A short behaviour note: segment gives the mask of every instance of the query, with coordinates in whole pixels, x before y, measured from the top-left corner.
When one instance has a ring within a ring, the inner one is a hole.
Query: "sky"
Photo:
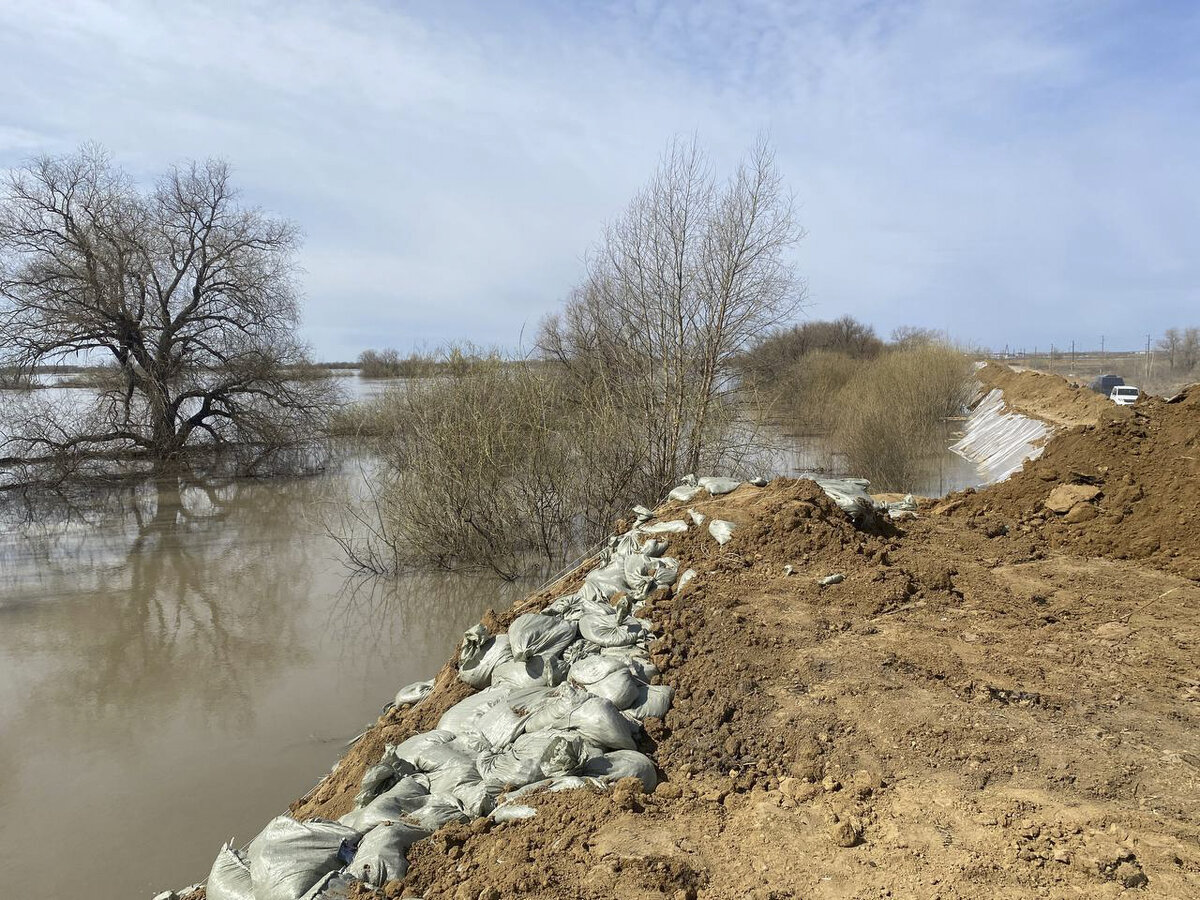
[[[761,133],[769,136],[807,234],[793,256],[809,294],[803,318],[856,316],[885,336],[903,324],[942,329],[961,342],[996,348],[1135,346],[1172,325],[1200,324],[1200,3],[1101,0],[738,2],[426,0],[358,2],[0,0],[0,169],[97,141],[146,184],[173,162],[216,156],[230,161],[245,201],[300,223],[305,337],[320,360],[351,359],[366,347],[432,348],[450,339],[528,349],[541,318],[556,309],[582,276],[587,251],[649,176],[671,137],[696,135],[721,171],[730,169]]]

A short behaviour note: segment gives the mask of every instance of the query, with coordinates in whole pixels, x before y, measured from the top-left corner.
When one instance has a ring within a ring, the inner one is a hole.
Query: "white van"
[[[1113,388],[1109,395],[1109,399],[1117,405],[1132,405],[1136,402],[1140,395],[1140,390],[1136,386],[1130,385],[1118,385]]]

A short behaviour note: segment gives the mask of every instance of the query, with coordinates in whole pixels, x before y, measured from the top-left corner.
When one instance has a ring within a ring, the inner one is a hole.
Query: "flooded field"
[[[164,484],[109,498],[103,509],[63,521],[5,527],[0,543],[0,897],[143,897],[202,878],[223,840],[246,841],[330,766],[400,685],[433,675],[462,634],[489,605],[504,606],[528,586],[434,573],[384,581],[350,578],[312,515],[324,497],[358,490],[360,472],[350,463],[332,473],[307,480],[243,482],[216,489]]]

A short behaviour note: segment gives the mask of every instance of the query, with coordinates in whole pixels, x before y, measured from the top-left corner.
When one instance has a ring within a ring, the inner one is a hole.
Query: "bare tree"
[[[101,388],[91,408],[27,417],[19,433],[8,440],[9,461],[34,459],[143,457],[162,467],[198,446],[252,448],[252,467],[279,450],[319,435],[333,395],[326,379],[294,377],[307,360],[296,336],[298,305],[292,271],[298,232],[293,224],[240,204],[226,162],[210,161],[170,169],[151,191],[143,191],[98,148],[88,146],[72,156],[38,158],[10,175],[0,205],[0,364],[28,371],[38,364],[74,359],[109,359],[121,375],[114,385]]]
[[[1194,327],[1189,327],[1184,330],[1180,345],[1179,352],[1185,372],[1191,372],[1200,362],[1200,328]]]
[[[1167,355],[1169,368],[1173,371],[1176,367],[1183,343],[1183,335],[1178,328],[1172,327],[1166,330],[1163,337],[1157,341],[1157,348]]]
[[[950,340],[946,332],[936,329],[918,326],[905,325],[894,328],[889,336],[891,344],[899,348],[912,348],[933,345],[949,344]]]
[[[737,384],[731,376],[733,360],[755,336],[789,318],[801,304],[804,290],[787,258],[787,251],[802,237],[768,143],[760,141],[724,184],[715,180],[708,159],[695,140],[673,140],[649,184],[634,198],[623,215],[609,226],[588,261],[587,278],[568,300],[564,312],[543,322],[538,343],[544,354],[562,364],[584,389],[579,395],[627,412],[630,440],[646,443],[645,477],[660,491],[682,473],[716,465],[720,449],[730,449],[718,436],[727,433],[726,402]]]

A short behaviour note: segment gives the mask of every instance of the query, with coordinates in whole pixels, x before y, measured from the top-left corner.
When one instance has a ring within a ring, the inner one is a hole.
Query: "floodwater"
[[[32,521],[0,522],[0,897],[143,898],[202,879],[224,840],[244,842],[322,776],[400,686],[435,674],[465,630],[490,606],[502,609],[531,588],[486,577],[429,572],[383,580],[354,577],[342,566],[335,543],[323,532],[321,508],[365,490],[361,464],[350,457],[319,477],[208,484],[159,481],[91,498],[86,510],[37,511]],[[837,456],[823,438],[788,438],[778,472],[842,474]],[[979,482],[973,466],[947,452],[913,491],[932,495]],[[346,379],[351,396],[371,395],[380,384]]]
[[[334,472],[304,480],[240,482],[216,488],[163,483],[109,498],[103,509],[49,525],[29,524],[0,530],[0,897],[144,898],[203,878],[224,839],[247,840],[321,776],[401,685],[434,675],[465,630],[491,605],[502,609],[530,586],[432,572],[385,581],[350,578],[312,513],[326,497],[357,491],[363,476],[350,462]]]
[[[783,449],[778,458],[777,470],[779,474],[798,477],[808,474],[838,477],[855,475],[848,469],[845,457],[825,435],[798,435],[784,434],[778,439]],[[985,479],[976,465],[946,449],[924,461],[919,477],[911,484],[907,485],[907,492],[926,497],[940,497],[951,492],[982,485]],[[958,438],[948,426],[945,441],[946,446]]]

